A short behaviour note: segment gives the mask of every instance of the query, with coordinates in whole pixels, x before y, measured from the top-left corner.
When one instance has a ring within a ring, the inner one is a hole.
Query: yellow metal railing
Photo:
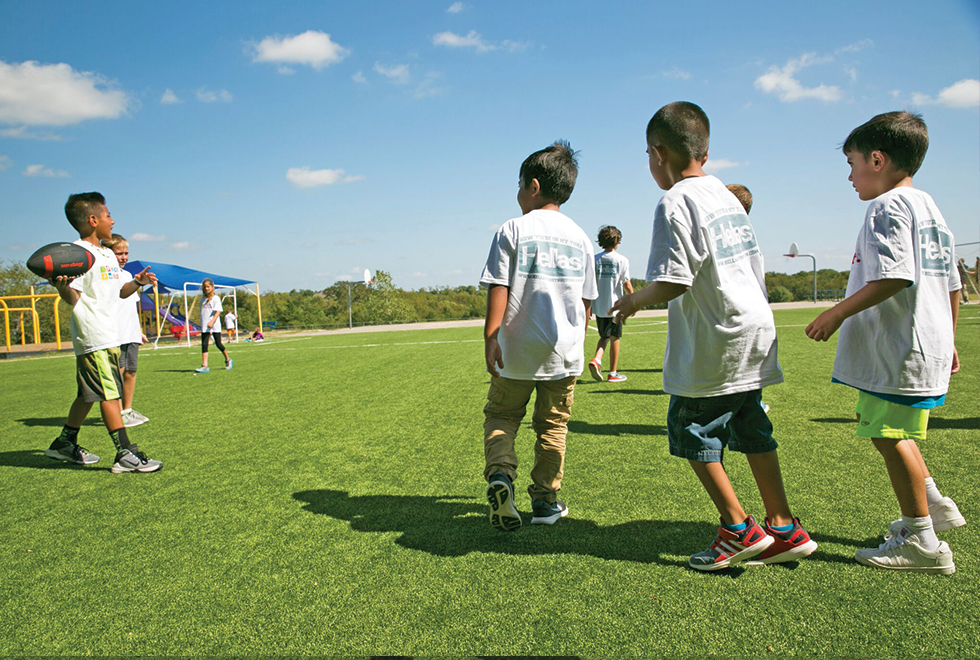
[[[10,313],[15,312],[19,313],[21,336],[21,345],[27,345],[24,320],[25,313],[30,313],[32,344],[41,344],[40,320],[37,310],[37,302],[44,299],[54,299],[54,325],[57,348],[61,350],[61,342],[58,303],[61,297],[57,294],[35,294],[32,286],[30,294],[6,296],[0,297],[0,303],[4,316],[5,343],[7,351],[11,351]],[[7,301],[30,301],[19,306],[11,306]]]

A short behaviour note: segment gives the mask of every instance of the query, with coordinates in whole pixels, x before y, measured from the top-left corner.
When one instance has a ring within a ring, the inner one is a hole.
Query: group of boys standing
[[[577,157],[565,141],[529,155],[520,168],[518,203],[524,215],[507,221],[495,234],[480,282],[489,288],[484,336],[486,369],[492,377],[484,412],[485,469],[491,526],[513,532],[523,525],[513,494],[518,465],[514,442],[532,393],[536,393],[532,423],[536,439],[529,487],[534,524],[553,524],[568,514],[568,505],[556,498],[563,479],[567,427],[577,377],[583,373],[585,332],[592,311],[618,325],[646,306],[668,302],[668,336],[663,368],[663,390],[671,395],[666,419],[670,454],[688,460],[722,518],[714,542],[688,559],[691,568],[710,572],[739,564],[790,562],[811,555],[818,546],[791,511],[784,488],[772,426],[761,397],[763,387],[782,382],[774,320],[767,297],[762,256],[745,206],[720,180],[703,172],[708,153],[709,121],[700,106],[678,101],[658,110],[645,130],[650,173],[665,193],[655,210],[646,287],[595,309],[598,263],[588,236],[558,209],[569,199],[577,176]],[[890,525],[881,546],[857,551],[857,562],[879,568],[949,574],[955,571],[950,549],[935,533],[966,524],[954,502],[939,493],[915,442],[925,439],[930,409],[943,404],[951,373],[960,368],[954,342],[960,283],[952,262],[954,239],[931,197],[911,185],[928,147],[928,131],[920,116],[900,111],[877,116],[851,132],[843,146],[859,198],[870,203],[852,262],[846,300],[819,315],[805,330],[809,339],[826,341],[841,329],[832,380],[858,389],[858,436],[869,438],[883,457],[903,515]],[[725,448],[745,453],[766,509],[762,526],[742,508],[722,463]],[[599,380],[599,350],[589,369]]]

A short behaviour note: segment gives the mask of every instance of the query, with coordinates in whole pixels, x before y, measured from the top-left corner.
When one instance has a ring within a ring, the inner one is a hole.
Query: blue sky
[[[132,257],[260,280],[263,290],[318,289],[376,268],[392,272],[396,285],[408,289],[477,283],[494,229],[520,212],[516,202],[518,167],[528,154],[562,137],[580,152],[580,180],[564,211],[592,235],[605,223],[620,227],[634,276],[642,277],[648,256],[653,209],[661,193],[647,171],[643,130],[652,113],[667,102],[686,99],[702,105],[712,122],[709,168],[726,183],[745,183],[756,196],[752,216],[769,271],[809,270],[811,260],[782,257],[794,240],[823,267],[847,269],[865,206],[851,188],[839,146],[850,130],[879,112],[905,108],[922,112],[930,128],[931,147],[915,184],[933,195],[960,243],[980,241],[980,8],[972,1],[865,3],[748,3],[737,11],[731,3],[491,2],[70,2],[0,1],[0,190],[6,203],[0,218],[0,259],[24,261],[37,246],[73,237],[61,208],[70,192],[103,191],[120,233],[130,238]],[[958,250],[972,264],[980,245]]]

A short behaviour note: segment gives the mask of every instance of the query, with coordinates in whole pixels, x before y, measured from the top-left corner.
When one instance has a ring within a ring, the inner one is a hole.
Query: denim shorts
[[[721,462],[725,447],[746,454],[763,453],[776,450],[778,446],[772,436],[773,427],[762,405],[761,391],[757,390],[707,398],[693,398],[671,395],[667,418],[669,449],[671,455],[698,462]]]

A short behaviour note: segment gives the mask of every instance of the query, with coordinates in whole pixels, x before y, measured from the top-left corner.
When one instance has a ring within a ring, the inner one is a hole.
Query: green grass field
[[[0,655],[419,655],[463,658],[481,655],[568,655],[592,657],[965,657],[980,653],[977,598],[980,496],[980,313],[971,305],[961,312],[957,343],[964,368],[952,381],[947,406],[934,411],[923,453],[942,491],[956,500],[970,524],[941,535],[952,547],[958,572],[949,577],[875,571],[854,563],[854,550],[871,545],[899,513],[881,460],[871,445],[854,437],[853,390],[829,383],[835,345],[808,341],[802,329],[816,314],[809,309],[777,312],[784,383],[766,390],[791,503],[821,548],[802,563],[701,574],[686,568],[687,556],[712,541],[718,517],[687,464],[668,455],[660,373],[666,331],[661,319],[636,319],[627,328],[620,370],[630,379],[618,385],[580,380],[570,426],[563,496],[571,515],[552,527],[529,527],[508,535],[489,527],[482,478],[482,410],[487,388],[480,328],[283,338],[256,345],[229,345],[236,369],[197,376],[199,347],[141,352],[136,407],[152,421],[131,431],[131,439],[165,466],[160,473],[111,475],[112,447],[95,410],[80,435],[80,443],[104,459],[87,469],[47,460],[42,453],[59,431],[74,393],[74,362],[70,356],[2,361],[0,439]],[[763,510],[744,457],[732,454],[726,464],[746,509],[761,517]],[[518,438],[521,494],[532,462],[532,430],[525,423]],[[517,505],[529,513],[526,494]]]

